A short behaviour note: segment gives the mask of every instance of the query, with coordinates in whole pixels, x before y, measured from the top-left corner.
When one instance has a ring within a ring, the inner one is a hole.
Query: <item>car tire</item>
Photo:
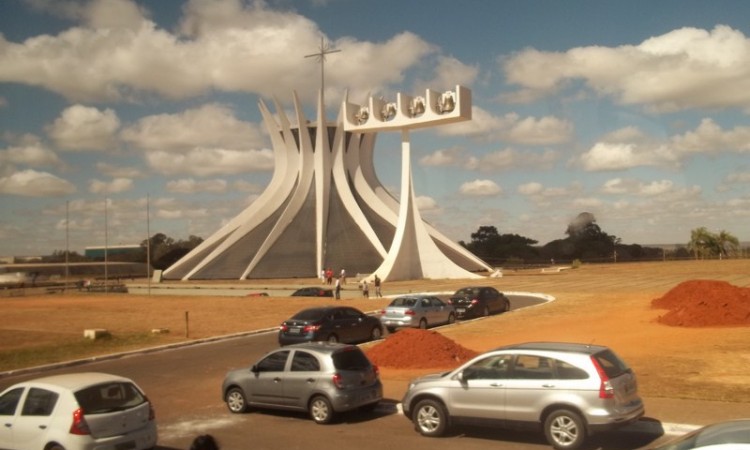
[[[419,323],[419,325],[418,325],[420,329],[424,329],[423,330],[428,328],[428,324],[426,319],[422,318]]]
[[[424,436],[431,437],[438,437],[443,435],[447,431],[449,417],[444,405],[439,401],[431,399],[425,399],[416,404],[412,418],[415,428],[418,432]]]
[[[318,424],[328,424],[333,420],[334,414],[333,408],[329,400],[323,396],[319,395],[312,398],[309,404],[309,413],[311,418]]]
[[[44,450],[65,450],[65,448],[61,445],[56,443],[48,447]]]
[[[381,328],[376,326],[371,331],[370,336],[370,340],[375,341],[380,340],[382,337],[382,330]]]
[[[455,314],[451,313],[452,314],[449,314],[447,323],[449,324],[453,324],[457,321],[456,320]]]
[[[244,393],[241,388],[234,387],[227,392],[225,396],[225,402],[230,412],[237,414],[243,413],[247,411],[248,409],[247,401]]]
[[[560,409],[549,414],[545,420],[544,425],[544,432],[547,439],[548,443],[558,450],[574,450],[580,448],[586,437],[585,423],[579,414],[567,409]]]
[[[326,339],[327,342],[332,343],[338,343],[339,341],[339,339],[337,335],[333,334],[330,334]]]

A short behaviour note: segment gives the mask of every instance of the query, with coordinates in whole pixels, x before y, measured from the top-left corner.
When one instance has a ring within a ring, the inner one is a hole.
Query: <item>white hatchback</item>
[[[75,373],[47,377],[26,381],[12,386],[0,393],[0,448],[14,450],[89,450],[94,449],[135,450],[155,448],[157,440],[157,428],[153,408],[145,394],[132,380],[119,376],[101,373]]]

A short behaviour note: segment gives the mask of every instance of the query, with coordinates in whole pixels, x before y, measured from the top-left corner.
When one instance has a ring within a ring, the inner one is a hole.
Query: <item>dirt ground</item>
[[[503,278],[485,279],[478,282],[465,280],[427,280],[385,283],[383,292],[385,296],[409,292],[449,292],[468,284],[492,285],[507,293],[526,292],[546,294],[556,299],[546,304],[440,329],[443,335],[469,349],[480,352],[502,345],[522,341],[551,340],[589,342],[610,346],[633,367],[639,378],[641,394],[645,396],[750,403],[750,325],[690,327],[668,326],[656,320],[667,311],[652,308],[651,302],[682,282],[690,280],[719,280],[741,287],[750,287],[750,260],[725,260],[587,265],[557,272],[525,271],[505,271]],[[20,297],[0,298],[0,355],[5,355],[0,372],[17,368],[7,355],[81,342],[84,329],[105,328],[115,336],[147,335],[147,341],[130,344],[125,348],[172,343],[274,327],[298,310],[308,306],[334,301],[309,298],[273,297],[222,297],[69,293]],[[403,369],[381,366],[386,398],[400,398],[406,381],[415,376],[440,369]],[[378,310],[388,303],[388,299],[365,299],[356,296],[339,301],[366,311]],[[93,345],[85,351],[91,353],[113,351]],[[286,280],[301,285],[315,284],[315,280]],[[355,283],[346,284],[347,294],[357,289]],[[165,334],[151,335],[153,329],[170,330]],[[251,281],[247,286],[260,286],[261,282]]]

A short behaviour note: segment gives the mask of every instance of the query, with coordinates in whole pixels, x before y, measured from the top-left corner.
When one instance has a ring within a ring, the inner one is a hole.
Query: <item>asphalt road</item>
[[[398,411],[397,402],[401,399],[387,399],[375,413],[359,413],[343,416],[332,425],[317,425],[303,414],[272,412],[256,412],[240,415],[229,414],[221,398],[220,387],[225,373],[231,369],[249,366],[271,348],[278,346],[274,332],[187,346],[169,350],[94,361],[81,365],[46,370],[44,374],[89,371],[111,372],[134,379],[145,391],[154,404],[159,426],[159,449],[187,449],[195,435],[209,433],[216,437],[224,450],[241,449],[297,449],[312,450],[338,448],[379,449],[383,448],[421,450],[449,450],[550,449],[541,433],[494,430],[467,427],[454,430],[448,437],[434,439],[420,436]],[[662,435],[657,426],[632,428],[594,437],[589,448],[607,450],[631,450],[650,445]],[[0,378],[0,390],[23,379],[34,378],[40,374],[25,374]],[[539,299],[514,297],[514,309],[538,303]]]

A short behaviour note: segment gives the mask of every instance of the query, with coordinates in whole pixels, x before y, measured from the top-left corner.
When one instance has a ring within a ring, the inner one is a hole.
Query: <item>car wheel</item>
[[[338,337],[334,334],[332,334],[327,337],[326,341],[330,343],[335,343],[339,342],[339,341]]]
[[[579,448],[584,442],[586,435],[585,425],[580,415],[570,410],[563,409],[554,411],[547,416],[544,425],[544,430],[547,440],[555,449],[562,450],[573,450]]]
[[[316,396],[310,401],[309,408],[309,414],[314,421],[319,424],[328,424],[333,420],[334,412],[331,404],[329,400],[322,396]]]
[[[423,318],[422,318],[419,323],[419,328],[422,329],[427,329],[428,325],[427,320]]]
[[[438,401],[430,399],[426,399],[419,402],[416,406],[413,415],[413,420],[416,430],[424,436],[433,437],[437,437],[443,435],[447,429],[448,423],[448,415],[443,404]]]
[[[246,399],[244,393],[240,388],[235,387],[230,389],[227,393],[225,397],[225,401],[228,408],[232,413],[242,413],[246,412],[248,408]]]
[[[58,444],[55,443],[45,449],[46,450],[65,450],[65,449],[62,445]]]
[[[370,339],[374,341],[381,339],[382,335],[382,331],[380,327],[373,327],[370,334]]]
[[[451,324],[455,323],[456,319],[455,315],[452,313],[450,314],[449,314],[447,323],[450,324]]]

